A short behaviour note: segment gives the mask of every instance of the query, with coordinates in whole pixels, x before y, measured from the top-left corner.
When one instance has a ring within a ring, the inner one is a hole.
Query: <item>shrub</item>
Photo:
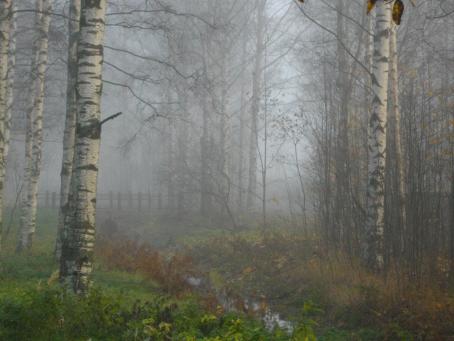
[[[179,254],[173,254],[166,257],[148,244],[120,238],[115,240],[103,238],[98,241],[96,251],[97,257],[107,269],[125,271],[129,273],[138,273],[144,276],[144,277],[157,283],[166,294],[177,295],[187,292],[190,288],[186,281],[187,277],[194,275],[195,271],[191,258],[185,255]]]
[[[107,294],[99,289],[93,289],[87,297],[80,297],[56,287],[46,285],[39,288],[14,291],[0,297],[0,340],[7,340],[94,340],[246,340],[286,340],[276,330],[273,335],[267,332],[259,322],[233,314],[212,314],[204,311],[196,301],[190,298],[177,301],[158,295],[150,302],[131,301],[128,297],[116,294]]]

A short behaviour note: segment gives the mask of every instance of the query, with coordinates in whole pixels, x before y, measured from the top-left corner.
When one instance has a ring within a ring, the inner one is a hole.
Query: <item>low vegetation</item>
[[[385,278],[376,276],[365,270],[356,260],[339,253],[329,252],[320,246],[318,239],[294,233],[271,233],[225,238],[214,238],[191,247],[190,253],[198,264],[205,270],[216,285],[250,300],[263,301],[274,311],[279,311],[286,319],[295,320],[306,302],[315,302],[314,318],[317,323],[315,329],[322,340],[448,340],[454,336],[454,297],[453,293],[430,282],[416,286],[391,272]]]
[[[396,277],[378,278],[365,271],[353,260],[324,250],[315,235],[310,236],[283,229],[265,233],[255,230],[246,230],[229,236],[215,231],[207,238],[196,233],[180,240],[177,247],[163,247],[161,241],[156,241],[157,247],[147,242],[132,241],[117,234],[115,238],[99,236],[93,289],[87,297],[79,297],[60,287],[52,254],[52,245],[54,213],[46,212],[40,218],[41,229],[36,238],[35,250],[28,254],[16,255],[8,247],[2,256],[0,275],[0,340],[292,340],[296,341],[317,340],[327,341],[348,340],[448,340],[452,335],[454,316],[454,296],[435,286],[413,287],[408,283],[400,283]],[[288,324],[279,328],[269,316],[277,314]],[[157,236],[166,225],[155,224],[154,228]],[[188,278],[199,279],[198,284],[190,283]],[[268,326],[261,321],[268,315]]]

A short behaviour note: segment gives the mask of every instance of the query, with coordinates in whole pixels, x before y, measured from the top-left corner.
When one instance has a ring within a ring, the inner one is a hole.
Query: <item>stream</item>
[[[277,326],[289,334],[293,333],[294,327],[292,322],[282,319],[279,313],[273,311],[267,307],[264,310],[260,307],[264,306],[260,302],[243,297],[240,298],[246,311],[252,311],[255,315],[260,317],[266,328],[271,331]],[[239,311],[237,310],[238,297],[232,297],[227,294],[225,290],[220,291],[213,288],[210,284],[208,280],[198,277],[187,277],[186,282],[194,289],[198,291],[205,292],[211,291],[215,293],[216,298],[222,306],[224,310],[231,312]]]

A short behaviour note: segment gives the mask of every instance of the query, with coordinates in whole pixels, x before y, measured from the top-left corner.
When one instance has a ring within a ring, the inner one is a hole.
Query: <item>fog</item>
[[[103,129],[98,192],[103,193],[113,192],[153,193],[164,192],[164,173],[186,172],[188,179],[181,180],[184,192],[188,192],[188,210],[197,210],[194,200],[201,196],[195,182],[200,175],[200,135],[202,130],[200,97],[204,96],[210,113],[210,137],[215,145],[219,145],[220,130],[226,130],[226,151],[229,155],[233,173],[239,149],[239,115],[250,108],[251,87],[255,48],[252,4],[242,3],[215,5],[188,2],[167,4],[117,1],[109,3],[105,43],[104,89],[102,101],[102,116],[106,117],[117,112],[123,112],[122,116],[107,124]],[[270,185],[269,205],[285,211],[287,204],[277,206],[277,201],[288,201],[286,191],[282,187],[286,181],[296,182],[295,166],[282,161],[287,157],[292,158],[292,146],[287,144],[277,121],[283,116],[298,112],[297,89],[302,80],[294,66],[296,37],[307,25],[290,12],[291,2],[277,1],[267,7],[265,62],[270,64],[261,76],[266,85],[266,98],[260,98],[260,111],[267,110],[268,140],[267,181]],[[49,66],[47,72],[42,172],[39,187],[41,192],[58,192],[63,134],[65,105],[65,18],[56,16],[51,23]],[[18,104],[17,114],[13,118],[14,137],[8,162],[9,167],[14,169],[8,173],[7,190],[9,202],[15,199],[23,167],[23,131],[25,123]],[[174,145],[181,129],[187,130],[187,157],[185,170],[169,169],[167,158],[178,158],[176,149],[170,157],[167,137],[169,124],[173,131]],[[225,56],[225,71],[220,70],[215,61],[210,61],[208,76],[203,74],[204,68],[200,60],[201,44],[206,43],[207,37],[214,40],[208,58],[215,59]],[[177,97],[176,91],[188,91],[187,113],[182,114],[181,102]],[[18,25],[31,25],[31,12],[18,15]],[[264,125],[261,121],[259,130],[258,150],[264,150]],[[235,204],[238,184],[232,173],[231,203]],[[53,12],[66,13],[68,5],[64,2],[55,2]],[[223,86],[222,82],[226,82],[225,104],[217,103],[217,96]],[[214,93],[202,94],[196,88],[205,82],[216,88],[208,89]],[[227,117],[226,128],[219,127],[219,110],[224,110]],[[24,34],[18,36],[18,45],[28,43],[29,37]],[[251,127],[243,127],[244,135],[249,135]],[[33,4],[21,3],[22,8],[33,8]],[[301,148],[301,160],[308,154]],[[249,143],[245,136],[242,149]],[[226,80],[219,79],[224,71]],[[28,71],[24,65],[24,75]]]
[[[5,0],[0,6],[0,191],[3,254],[33,255],[38,250],[57,262],[59,282],[68,284],[76,294],[87,295],[98,270],[102,279],[109,270],[142,276],[171,297],[194,291],[205,305],[220,306],[226,311],[244,311],[262,322],[267,333],[278,327],[293,341],[300,335],[326,338],[328,326],[348,330],[346,340],[356,339],[356,330],[371,328],[379,339],[397,340],[397,335],[417,335],[438,341],[452,336],[449,305],[454,285],[454,1],[442,0],[97,0]],[[443,320],[439,325],[428,321],[430,333],[414,320],[432,314]],[[400,324],[394,330],[386,312],[394,311]],[[409,317],[402,307],[403,302],[417,302],[419,307],[408,305]],[[362,311],[368,311],[364,320],[348,315]],[[440,308],[436,313],[430,310],[431,303]]]

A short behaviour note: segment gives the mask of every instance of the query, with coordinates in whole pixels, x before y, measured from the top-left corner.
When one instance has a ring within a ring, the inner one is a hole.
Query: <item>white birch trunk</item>
[[[81,11],[80,32],[78,44],[77,101],[77,123],[75,139],[75,155],[68,202],[69,206],[71,219],[65,224],[60,265],[60,278],[63,283],[68,285],[76,294],[84,294],[88,292],[93,264],[93,256],[95,237],[95,224],[96,200],[101,126],[100,122],[101,114],[100,104],[102,92],[103,40],[104,42],[106,0],[82,1]]]
[[[372,90],[373,94],[372,103],[372,111],[369,122],[368,153],[368,170],[367,203],[366,232],[364,247],[364,257],[369,267],[376,271],[382,271],[384,264],[383,246],[384,232],[384,206],[385,176],[387,114],[388,94],[389,46],[389,31],[391,14],[389,4],[386,4],[384,0],[378,0],[376,6],[376,21],[374,43],[374,47],[372,81]]]
[[[17,249],[18,252],[31,248],[33,238],[36,228],[36,219],[37,203],[38,183],[41,167],[43,114],[44,104],[44,90],[45,76],[48,58],[48,34],[50,22],[50,15],[43,13],[51,10],[51,0],[40,0],[37,5],[36,24],[38,36],[35,47],[34,52],[31,71],[32,75],[30,97],[30,106],[28,110],[27,117],[28,124],[26,142],[26,160],[24,172],[24,194],[21,207],[20,234]]]
[[[7,109],[8,66],[10,37],[10,26],[11,10],[12,4],[11,0],[1,0],[0,3],[0,232],[3,224],[3,194],[6,165],[7,140],[6,135],[6,131],[8,126]]]
[[[391,22],[390,43],[390,75],[391,85],[392,113],[392,119],[394,126],[393,132],[394,136],[397,179],[397,189],[399,208],[400,229],[401,245],[401,251],[404,251],[405,247],[405,243],[404,239],[406,227],[406,216],[405,193],[404,187],[405,183],[404,176],[401,137],[401,120],[399,95],[398,72],[397,36],[397,30],[398,26]]]
[[[69,15],[68,31],[69,30],[67,75],[66,106],[66,111],[65,126],[63,140],[63,152],[61,174],[60,201],[57,231],[57,237],[55,249],[56,258],[59,259],[61,252],[61,243],[62,231],[64,227],[65,217],[68,211],[68,198],[70,187],[70,183],[73,166],[75,137],[76,119],[77,108],[76,97],[77,65],[77,44],[80,28],[80,22],[81,0],[71,0]]]
[[[16,45],[17,23],[17,8],[15,4],[13,4],[10,25],[10,33],[8,63],[8,74],[7,78],[6,99],[6,107],[5,130],[4,134],[5,140],[4,152],[5,160],[8,156],[10,143],[10,137],[11,123],[14,95],[15,70],[16,62]]]
[[[374,28],[374,20],[375,16],[374,13],[376,12],[371,12],[368,17],[368,30],[370,34],[368,34],[367,53],[367,57],[366,55],[368,69],[370,73],[372,73],[373,63],[373,58],[374,38],[374,34],[373,36]],[[369,81],[370,80],[368,84],[371,86],[371,77],[369,77]],[[369,93],[371,93],[371,89],[369,89]]]

